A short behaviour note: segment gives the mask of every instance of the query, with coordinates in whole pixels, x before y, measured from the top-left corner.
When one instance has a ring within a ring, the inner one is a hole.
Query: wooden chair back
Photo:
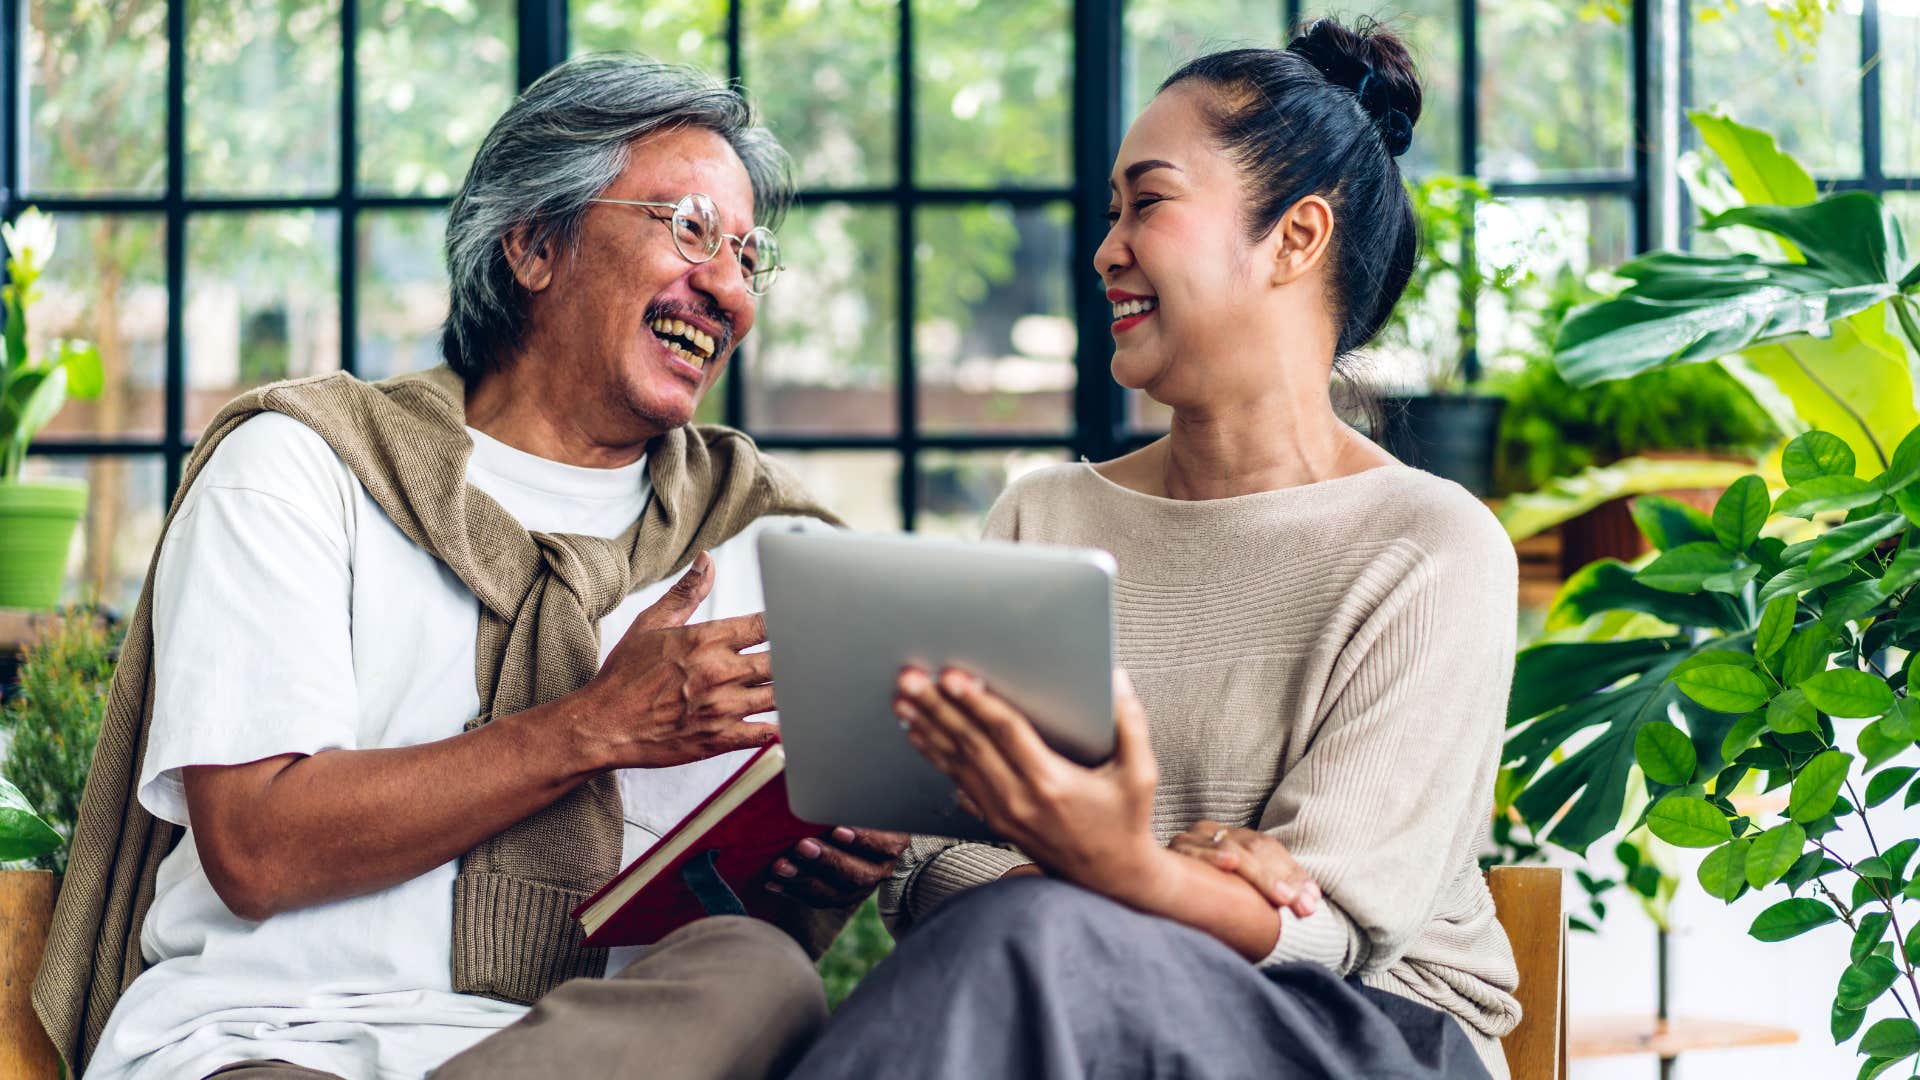
[[[1516,995],[1524,1011],[1520,1024],[1501,1041],[1513,1080],[1563,1080],[1567,1077],[1566,962],[1567,925],[1562,892],[1563,870],[1533,866],[1492,867],[1487,878],[1498,920],[1508,934],[1520,976]]]

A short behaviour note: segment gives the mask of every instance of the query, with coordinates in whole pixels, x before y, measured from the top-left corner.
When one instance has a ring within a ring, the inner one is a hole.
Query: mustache
[[[643,317],[645,322],[650,323],[657,318],[677,318],[683,321],[696,320],[718,328],[719,333],[714,356],[726,355],[734,343],[736,337],[733,319],[716,304],[691,304],[674,301],[663,301],[648,306]]]

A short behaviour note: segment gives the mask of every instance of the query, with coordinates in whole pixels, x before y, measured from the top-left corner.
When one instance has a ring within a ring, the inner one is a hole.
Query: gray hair
[[[538,79],[508,109],[487,134],[450,209],[446,237],[451,308],[442,334],[442,352],[449,366],[471,384],[492,370],[523,340],[529,295],[514,277],[502,244],[515,230],[524,230],[528,249],[571,253],[577,245],[582,218],[591,201],[623,173],[634,141],[655,133],[688,126],[710,129],[727,141],[743,161],[752,186],[757,223],[776,228],[793,194],[789,157],[759,121],[753,106],[738,90],[694,68],[660,63],[636,54],[606,53],[572,58]]]

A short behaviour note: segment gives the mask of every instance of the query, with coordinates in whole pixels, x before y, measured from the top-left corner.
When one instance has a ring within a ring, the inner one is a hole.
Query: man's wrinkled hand
[[[906,834],[840,826],[821,837],[801,840],[784,856],[774,862],[766,888],[815,908],[838,908],[854,905],[865,899],[891,872],[910,840]]]

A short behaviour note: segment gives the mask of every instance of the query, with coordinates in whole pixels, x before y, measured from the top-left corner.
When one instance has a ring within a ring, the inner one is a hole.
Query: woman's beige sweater
[[[1303,486],[1219,500],[1185,502],[1132,492],[1083,463],[1049,468],[1018,481],[995,504],[986,529],[989,538],[1103,548],[1114,554],[1116,661],[1129,672],[1144,705],[1161,774],[1152,826],[1163,843],[1201,819],[1257,828],[1277,837],[1321,886],[1328,901],[1306,919],[1284,913],[1279,941],[1263,965],[1307,960],[1459,1017],[1495,1077],[1508,1075],[1496,1040],[1518,1021],[1515,962],[1475,859],[1487,835],[1514,653],[1516,578],[1514,550],[1490,513],[1462,488],[1415,469],[1395,465]],[[918,837],[882,896],[882,910],[898,927],[923,917],[944,898],[1028,861],[1009,848]]]

